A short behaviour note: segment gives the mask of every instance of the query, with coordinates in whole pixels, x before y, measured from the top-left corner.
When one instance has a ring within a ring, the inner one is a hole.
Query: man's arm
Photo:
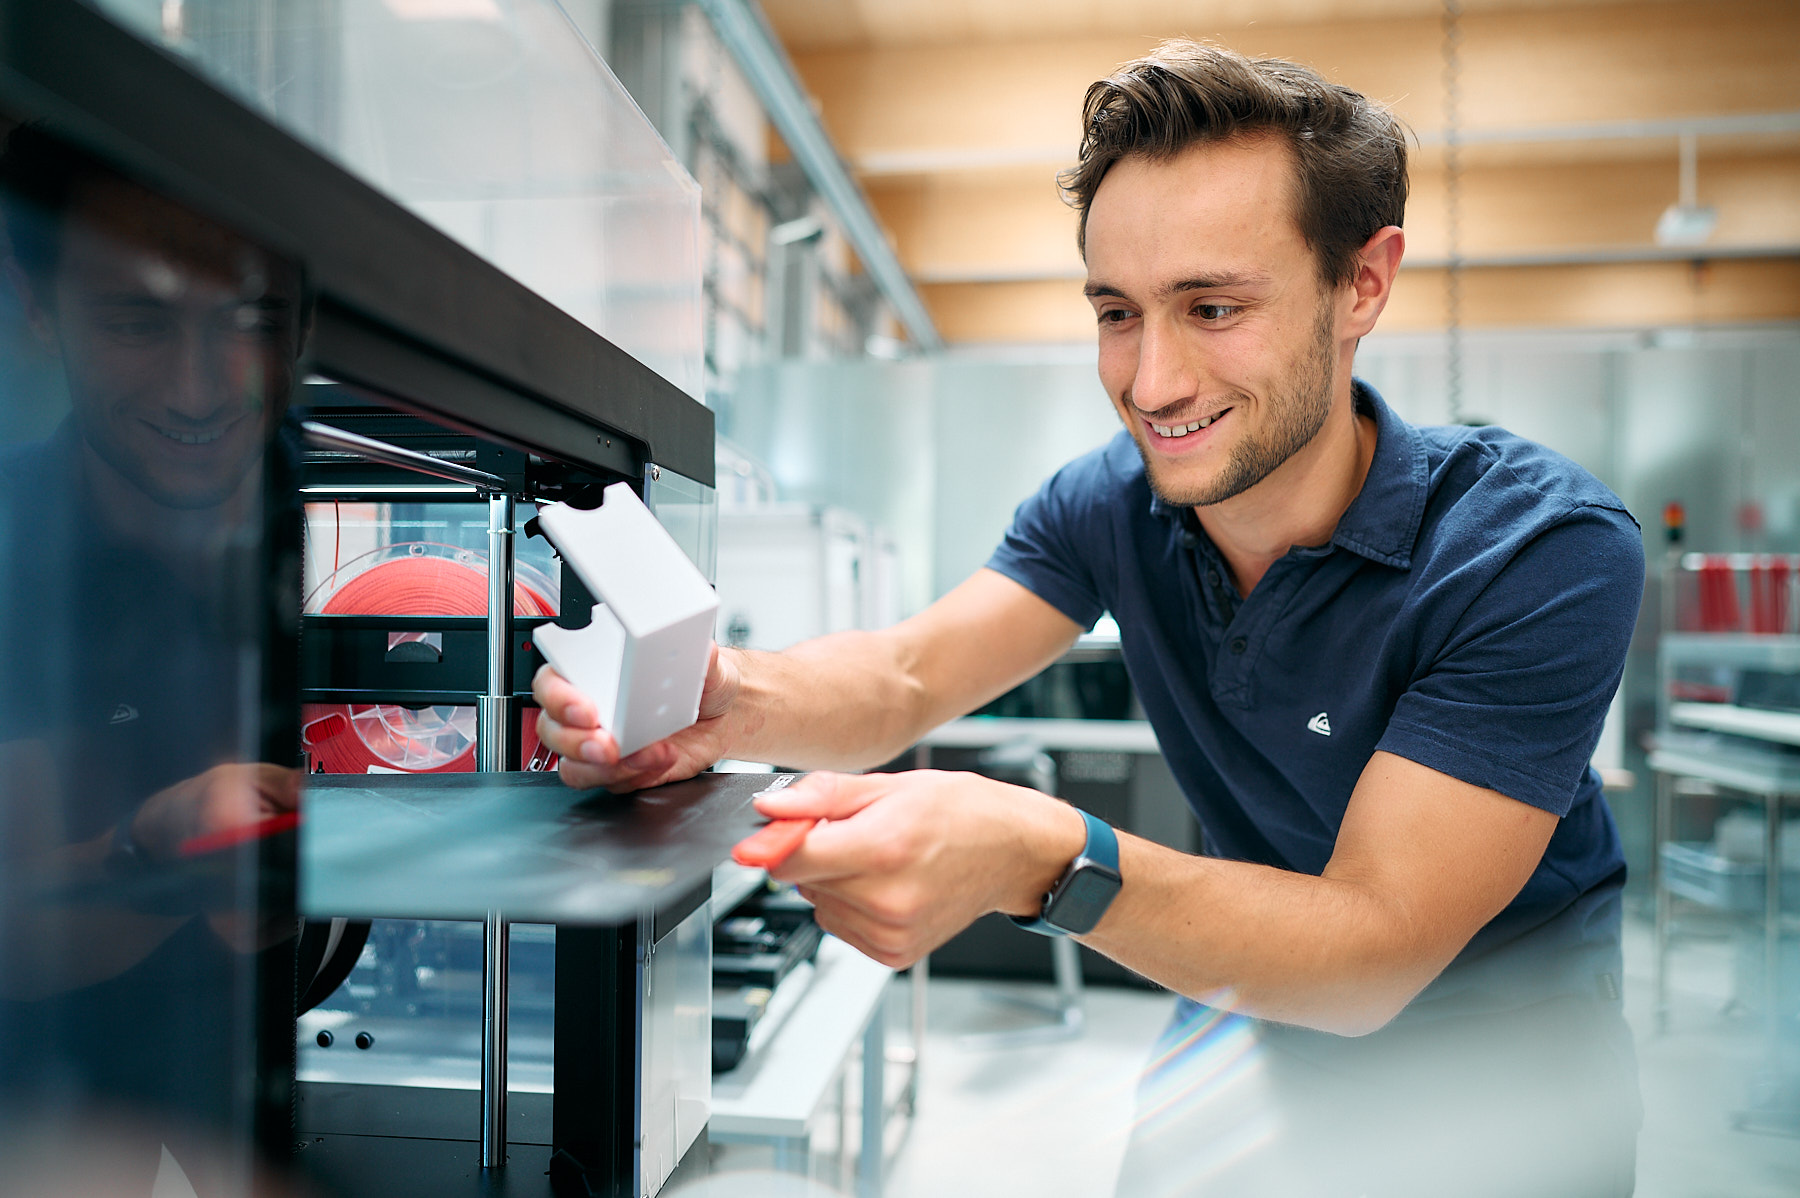
[[[62,844],[55,816],[65,799],[42,741],[0,743],[0,876],[13,891],[0,898],[10,917],[0,929],[0,999],[37,1000],[119,976],[149,956],[193,916],[152,914],[105,902],[109,860],[119,829],[111,829],[87,841]],[[177,859],[183,840],[253,823],[298,806],[300,771],[264,764],[226,764],[157,792],[138,809],[131,822],[132,834],[150,869]],[[293,920],[276,917],[265,925],[249,923],[243,911],[201,911],[217,935],[234,950],[248,953],[293,935]],[[98,896],[76,901],[61,896],[84,888]]]
[[[1520,891],[1536,866],[1559,820],[1552,814],[1387,753],[1377,753],[1358,781],[1331,860],[1319,877],[1240,862],[1188,856],[1123,833],[1119,836],[1124,887],[1099,925],[1082,942],[1175,991],[1260,1017],[1347,1035],[1365,1034],[1390,1021]],[[987,911],[1036,915],[1045,892],[1082,847],[1085,827],[1073,809],[1038,793],[967,775],[924,773],[816,778],[758,802],[770,816],[826,816],[775,877],[796,883],[815,902],[820,924],[882,962],[899,967],[916,960]]]
[[[612,736],[598,728],[594,704],[546,666],[534,681],[541,740],[562,756],[561,775],[573,786],[643,787],[693,775],[725,756],[805,768],[856,769],[890,760],[931,729],[996,697],[1039,672],[1071,645],[1082,629],[1054,607],[1006,576],[984,568],[921,613],[886,630],[836,633],[775,653],[717,649],[695,725],[620,762]]]

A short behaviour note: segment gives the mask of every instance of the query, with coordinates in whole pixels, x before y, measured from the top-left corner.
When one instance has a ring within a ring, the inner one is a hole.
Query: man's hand
[[[261,821],[298,808],[302,775],[299,771],[265,763],[236,763],[217,766],[197,776],[175,784],[147,799],[132,820],[131,831],[133,839],[153,861],[164,862],[176,858],[184,841]]]
[[[566,785],[583,789],[601,787],[617,792],[647,788],[691,777],[728,755],[726,718],[739,692],[740,677],[734,656],[714,645],[700,702],[696,724],[621,759],[613,734],[599,727],[596,705],[549,665],[542,666],[533,679],[533,696],[540,709],[537,726],[539,740],[560,755],[559,773]]]
[[[302,772],[266,763],[223,764],[158,792],[144,803],[130,825],[133,838],[152,861],[166,862],[177,858],[185,841],[252,824],[298,809]],[[204,913],[215,934],[235,952],[250,954],[283,941],[297,933],[297,922],[293,917],[263,916],[256,912],[228,908]]]
[[[789,788],[756,800],[759,811],[774,818],[817,818],[823,820],[772,876],[798,885],[801,894],[815,904],[818,924],[876,961],[894,968],[909,966],[989,911],[1037,915],[1043,896],[1085,843],[1085,824],[1074,809],[1042,793],[970,774],[915,771],[854,776],[816,772]]]

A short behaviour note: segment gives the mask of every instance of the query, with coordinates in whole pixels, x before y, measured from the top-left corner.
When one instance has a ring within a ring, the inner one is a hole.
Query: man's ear
[[[1405,235],[1399,226],[1385,226],[1372,235],[1359,251],[1357,274],[1351,285],[1353,299],[1344,333],[1347,338],[1361,338],[1373,329],[1389,298],[1404,253]]]
[[[61,357],[60,342],[55,323],[51,316],[47,297],[41,294],[40,289],[9,253],[1,261],[0,271],[19,297],[27,326],[40,343],[53,355]]]

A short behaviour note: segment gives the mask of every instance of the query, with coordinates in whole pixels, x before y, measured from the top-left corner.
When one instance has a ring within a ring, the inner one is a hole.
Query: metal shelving
[[[1744,671],[1800,674],[1800,636],[1732,633],[1710,634],[1664,634],[1659,653],[1659,732],[1648,762],[1656,775],[1654,839],[1655,897],[1655,1011],[1659,1030],[1668,1023],[1668,958],[1677,898],[1760,922],[1763,945],[1761,1009],[1769,1044],[1769,1077],[1757,1090],[1764,1098],[1734,1116],[1739,1126],[1793,1133],[1800,1131],[1800,1102],[1793,1101],[1794,1080],[1780,1076],[1778,1048],[1788,1027],[1795,996],[1783,991],[1781,962],[1782,936],[1795,922],[1784,910],[1782,855],[1783,812],[1800,802],[1800,754],[1788,746],[1800,746],[1800,713],[1745,707],[1732,702],[1672,701],[1678,670],[1700,668],[1719,672],[1710,685],[1731,690],[1720,678],[1736,678]],[[1761,868],[1724,858],[1703,845],[1680,843],[1674,837],[1678,777],[1705,781],[1761,805],[1764,818]],[[1746,889],[1760,872],[1760,904]]]

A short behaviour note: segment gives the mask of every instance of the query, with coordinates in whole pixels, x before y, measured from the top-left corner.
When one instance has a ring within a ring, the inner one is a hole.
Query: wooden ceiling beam
[[[1698,325],[1800,321],[1800,257],[1771,259],[1497,267],[1465,269],[1460,287],[1464,327],[1476,329],[1627,329]],[[1095,334],[1093,314],[1075,279],[1006,282],[921,284],[921,294],[947,340],[957,343],[1075,343],[1091,341]],[[1377,333],[1429,331],[1446,327],[1448,290],[1442,268],[1404,272],[1377,327]]]
[[[1674,162],[1605,161],[1589,164],[1568,162],[1473,169],[1464,173],[1461,186],[1463,257],[1478,263],[1510,263],[1562,259],[1666,256],[1652,238],[1658,217],[1678,196]],[[870,199],[914,278],[922,282],[971,282],[1080,277],[1084,270],[1075,246],[1076,215],[1059,198],[1051,172],[1043,169],[883,180],[870,185]],[[1704,246],[1681,252],[1687,256],[1800,253],[1800,151],[1780,154],[1700,161],[1698,199],[1717,210],[1718,226]],[[1415,171],[1407,218],[1408,269],[1449,259],[1444,176],[1441,168]]]
[[[1726,0],[1704,5],[1644,5],[1470,14],[1463,21],[1460,98],[1464,127],[1471,136],[1573,125],[1800,112],[1800,7],[1787,0]],[[796,54],[796,65],[844,156],[863,174],[1068,162],[1079,135],[1079,105],[1088,84],[1155,45],[1159,36],[1116,36]],[[1432,17],[1283,26],[1259,25],[1224,32],[1220,40],[1245,53],[1279,55],[1310,63],[1329,77],[1387,102],[1425,139],[1441,136],[1444,107],[1441,21]]]

